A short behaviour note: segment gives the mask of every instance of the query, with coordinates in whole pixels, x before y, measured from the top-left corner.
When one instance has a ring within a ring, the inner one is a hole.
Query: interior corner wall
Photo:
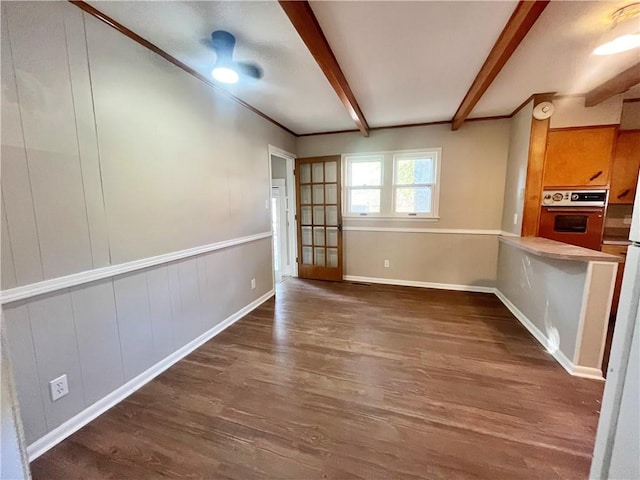
[[[67,2],[2,2],[2,295],[15,291],[28,292],[18,300],[2,306],[27,444],[32,445],[78,415],[244,310],[269,296],[273,289],[271,250],[269,144],[294,153],[295,137]],[[86,278],[107,268],[110,276],[74,285],[32,297],[29,291],[48,282],[65,282],[69,275]],[[63,374],[67,374],[70,394],[52,403],[48,382]],[[140,265],[159,256],[172,259],[152,262],[148,268],[118,274],[123,265]],[[256,278],[256,288],[251,290],[250,279]]]
[[[619,124],[621,120],[622,104],[622,95],[616,95],[592,107],[584,107],[585,96],[565,97],[560,97],[552,99],[555,109],[554,113],[550,119],[550,128],[578,127],[585,126],[608,125]]]
[[[505,177],[509,144],[510,119],[467,122],[458,131],[452,131],[450,124],[375,130],[367,138],[357,132],[297,137],[297,157],[306,157],[438,147],[442,148],[439,209],[440,219],[436,222],[419,219],[343,219],[344,269],[347,276],[417,284],[442,284],[466,287],[491,287],[495,284],[498,246],[497,236],[501,228]],[[389,260],[390,268],[384,268],[384,260]]]
[[[506,232],[520,236],[522,229],[522,221],[529,154],[533,106],[532,100],[516,114],[511,120],[509,140],[509,150],[507,164],[501,229]]]
[[[624,102],[622,108],[621,120],[620,125],[620,130],[635,130],[640,129],[640,101],[636,101],[634,102]]]

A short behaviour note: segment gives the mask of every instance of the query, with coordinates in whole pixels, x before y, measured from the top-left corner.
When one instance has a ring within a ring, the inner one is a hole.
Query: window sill
[[[418,221],[437,222],[441,219],[439,216],[430,217],[420,216],[363,216],[343,215],[343,220],[364,220],[387,221],[413,221],[420,220]]]

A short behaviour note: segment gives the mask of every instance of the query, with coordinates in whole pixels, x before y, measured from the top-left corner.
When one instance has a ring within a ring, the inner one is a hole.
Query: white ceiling
[[[311,6],[370,126],[381,126],[447,120],[452,118],[516,5],[517,1],[473,1],[379,2],[311,1]]]
[[[596,56],[591,53],[598,44],[602,34],[609,25],[609,16],[616,9],[629,3],[629,0],[617,1],[551,1],[523,41],[472,112],[471,116],[488,116],[508,114],[533,93],[556,92],[561,95],[583,94],[596,87],[640,60],[640,53],[638,49],[610,56]]]
[[[415,2],[393,1],[311,1],[312,8],[369,124],[373,127],[447,120],[451,119],[517,3],[513,0],[482,1],[431,1]],[[264,70],[264,78],[258,81],[245,79],[236,85],[223,87],[298,134],[340,130],[354,130],[355,126],[313,58],[277,2],[273,1],[173,1],[169,2],[137,1],[118,2],[90,1],[92,5],[204,75],[209,76],[216,55],[201,43],[215,29],[229,30],[237,39],[235,59],[259,63]],[[584,93],[640,60],[638,50],[607,57],[597,57],[590,54],[608,25],[608,14],[630,0],[558,1],[551,2],[471,114],[470,118],[509,114],[532,93],[555,91],[562,95]]]
[[[161,1],[88,1],[91,5],[209,78],[216,54],[201,43],[215,30],[227,30],[235,36],[237,41],[233,59],[258,63],[265,70],[262,80],[243,79],[237,85],[223,87],[235,95],[296,133],[305,133],[332,130],[354,129],[354,124],[313,58],[277,2],[269,1],[256,2],[250,1]]]

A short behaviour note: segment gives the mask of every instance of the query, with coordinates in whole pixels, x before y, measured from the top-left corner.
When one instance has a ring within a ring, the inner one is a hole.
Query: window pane
[[[306,205],[311,204],[311,186],[309,185],[302,185],[300,189],[300,201],[302,205]]]
[[[337,227],[328,227],[326,230],[326,242],[328,246],[338,247],[338,231]]]
[[[318,163],[313,163],[312,172],[313,179],[313,183],[320,183],[324,181],[324,174],[323,176],[324,169],[324,165],[323,161]]]
[[[382,177],[382,165],[380,161],[364,162],[351,162],[351,171],[350,186],[377,186],[381,185]]]
[[[325,249],[323,248],[314,248],[314,264],[320,266],[324,266],[325,264]]]
[[[329,206],[325,207],[326,216],[325,221],[326,219],[326,225],[337,225],[338,223],[338,213],[337,206]]]
[[[302,228],[301,226],[302,240],[302,244],[305,245],[311,245],[313,244],[312,239],[312,227],[307,226],[303,226]]]
[[[397,213],[431,213],[431,187],[408,187],[404,188],[396,188],[395,209]]]
[[[302,263],[305,264],[313,264],[313,251],[312,247],[302,247]]]
[[[337,180],[337,162],[333,161],[334,162],[325,162],[325,182],[336,182]]]
[[[380,189],[359,189],[357,190],[350,190],[350,212],[355,213],[380,213]]]
[[[328,267],[337,268],[338,266],[338,250],[333,248],[330,248],[326,250],[326,262]]]
[[[328,184],[326,185],[325,186],[325,203],[330,204],[336,204],[337,202],[337,184]]]
[[[324,207],[320,206],[314,206],[313,209],[313,223],[316,225],[322,225],[325,223],[324,216]]]
[[[316,204],[323,204],[324,202],[324,185],[314,185],[313,188],[313,203]]]
[[[301,224],[304,225],[311,225],[312,223],[312,211],[311,207],[307,206],[308,207],[301,207]]]
[[[433,160],[430,156],[425,158],[407,159],[396,160],[396,184],[402,184],[425,183],[433,183]]]
[[[303,183],[311,183],[311,168],[309,163],[300,165],[300,182]]]
[[[319,246],[324,246],[325,244],[325,231],[324,227],[314,227],[313,230],[314,241],[314,245]]]

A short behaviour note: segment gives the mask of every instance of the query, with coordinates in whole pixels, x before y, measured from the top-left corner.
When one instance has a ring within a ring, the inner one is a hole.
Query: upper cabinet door
[[[630,130],[628,131],[620,131],[618,135],[614,156],[609,201],[610,204],[633,204],[636,190],[638,176],[640,168],[640,130]]]
[[[543,178],[543,187],[581,187],[596,186],[605,187],[609,184],[613,147],[617,131],[617,126],[609,126],[605,127],[593,127],[550,130],[548,134],[546,155]]]

